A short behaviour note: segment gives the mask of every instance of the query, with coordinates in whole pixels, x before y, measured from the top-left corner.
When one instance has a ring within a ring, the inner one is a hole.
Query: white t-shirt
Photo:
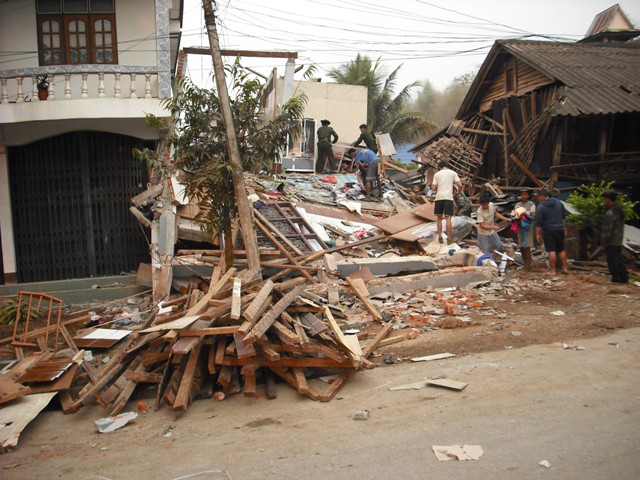
[[[455,171],[445,168],[436,173],[433,178],[433,184],[437,185],[437,188],[435,200],[453,200],[453,185],[461,180]]]
[[[477,221],[478,235],[489,235],[495,232],[493,230],[488,230],[480,227],[480,222],[490,226],[493,226],[495,222],[495,205],[490,202],[487,210],[480,206],[477,211]]]

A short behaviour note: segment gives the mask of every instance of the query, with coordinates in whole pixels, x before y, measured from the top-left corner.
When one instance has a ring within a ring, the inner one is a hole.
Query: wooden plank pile
[[[391,329],[392,324],[384,324],[376,337],[363,347],[355,335],[344,335],[336,319],[343,315],[339,309],[328,306],[322,296],[314,292],[327,287],[310,284],[303,276],[282,281],[264,280],[243,281],[243,273],[232,268],[222,275],[217,267],[209,289],[196,303],[185,299],[183,311],[149,318],[141,330],[129,336],[110,352],[110,360],[97,373],[94,381],[89,381],[73,400],[64,403],[65,411],[72,412],[93,399],[115,415],[123,409],[138,384],[156,384],[154,409],[158,409],[165,403],[177,411],[185,411],[195,398],[215,396],[218,400],[231,393],[243,392],[245,396],[257,396],[259,379],[265,383],[267,398],[275,398],[275,377],[279,377],[302,394],[319,401],[330,401],[350,376],[360,369],[375,367],[367,358]],[[332,383],[312,386],[308,380],[312,377],[328,374],[338,375]]]

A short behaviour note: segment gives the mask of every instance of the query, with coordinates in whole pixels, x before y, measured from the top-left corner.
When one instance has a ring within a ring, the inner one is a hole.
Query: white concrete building
[[[158,135],[145,124],[145,115],[167,116],[160,99],[170,98],[180,38],[183,0],[16,0],[0,3],[0,171],[1,283],[63,279],[116,274],[134,269],[140,261],[148,261],[148,249],[139,225],[128,210],[130,198],[146,188],[147,167],[131,155],[132,148],[154,147]]]

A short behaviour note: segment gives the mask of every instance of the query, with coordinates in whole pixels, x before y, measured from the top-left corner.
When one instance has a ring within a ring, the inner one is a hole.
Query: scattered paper
[[[546,468],[551,468],[551,465],[549,461],[547,460],[543,460],[538,463],[538,465],[539,465]]]
[[[482,447],[478,445],[461,445],[439,446],[432,446],[432,448],[439,461],[447,461],[456,460],[460,461],[469,460],[477,460],[484,454]]]
[[[102,433],[108,433],[116,430],[124,426],[131,421],[137,418],[138,413],[134,412],[126,412],[121,414],[111,417],[102,418],[94,421],[99,432]]]
[[[436,360],[449,358],[454,357],[455,357],[455,354],[447,353],[439,353],[441,354],[437,354],[426,356],[410,358],[412,362],[420,362]]]
[[[559,310],[555,311],[549,313],[552,315],[557,316],[564,316],[566,312]]]

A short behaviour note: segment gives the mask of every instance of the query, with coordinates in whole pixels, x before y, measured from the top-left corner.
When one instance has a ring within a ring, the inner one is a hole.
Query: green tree
[[[155,152],[147,149],[133,151],[136,156],[148,160],[154,169],[164,176],[178,171],[187,195],[198,203],[199,209],[196,220],[204,231],[214,234],[219,233],[229,240],[233,221],[237,216],[237,207],[232,184],[233,165],[228,154],[225,129],[217,91],[198,87],[186,78],[181,78],[175,97],[165,101],[165,105],[172,114],[172,123],[168,124],[165,119],[148,115],[148,123],[157,129],[168,131],[168,142],[172,149],[172,161],[167,163]],[[282,106],[280,114],[268,122],[262,119],[259,94],[261,89],[260,81],[249,78],[249,74],[237,60],[234,64],[226,66],[227,78],[230,85],[231,106],[243,170],[255,173],[271,167],[271,163],[279,157],[281,146],[285,144],[288,135],[297,136],[306,101],[304,96],[294,97]],[[229,249],[231,242],[224,242]]]
[[[581,185],[569,196],[567,200],[576,210],[578,214],[572,214],[568,216],[569,221],[575,222],[580,230],[588,230],[593,232],[598,239],[603,219],[607,209],[604,203],[603,194],[608,190],[612,189],[614,183],[602,180],[599,184]],[[616,203],[621,207],[624,212],[626,220],[635,219],[639,218],[635,211],[639,202],[631,202],[625,194],[619,194],[617,198]]]
[[[368,90],[367,123],[371,132],[381,131],[390,134],[393,140],[398,143],[415,142],[426,138],[438,128],[430,121],[423,112],[407,111],[406,108],[410,103],[412,92],[419,84],[415,82],[403,87],[396,93],[398,76],[401,65],[389,73],[386,69],[382,67],[380,57],[375,61],[365,55],[358,54],[355,59],[331,70],[328,75],[338,83],[365,86]]]

